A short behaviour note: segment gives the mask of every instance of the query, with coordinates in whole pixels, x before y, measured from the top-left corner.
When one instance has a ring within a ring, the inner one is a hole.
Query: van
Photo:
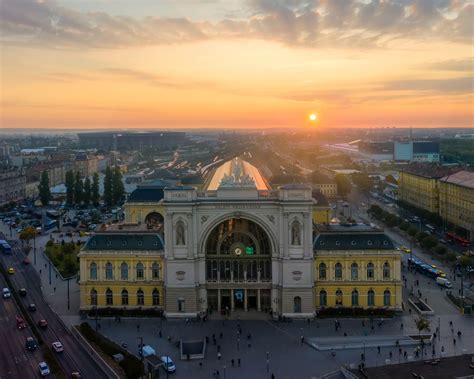
[[[140,349],[139,353],[145,357],[152,355],[156,355],[156,351],[150,346],[148,345],[146,345],[141,348],[143,349]]]
[[[446,288],[452,288],[452,284],[448,279],[441,277],[437,277],[436,279],[436,283],[440,285],[445,287]]]

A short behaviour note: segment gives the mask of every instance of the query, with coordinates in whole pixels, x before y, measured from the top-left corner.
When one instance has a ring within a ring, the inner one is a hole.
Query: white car
[[[162,361],[164,370],[168,372],[174,372],[176,371],[176,367],[174,363],[171,358],[172,357],[166,356],[161,356],[160,359]]]
[[[63,344],[62,346],[61,342],[57,341],[55,342],[54,343],[53,341],[52,346],[56,353],[62,352],[64,351]]]
[[[46,376],[50,374],[50,370],[46,362],[40,362],[38,365],[41,376]]]
[[[3,288],[2,291],[2,296],[4,299],[12,297],[11,296],[11,290],[10,292],[9,288]]]

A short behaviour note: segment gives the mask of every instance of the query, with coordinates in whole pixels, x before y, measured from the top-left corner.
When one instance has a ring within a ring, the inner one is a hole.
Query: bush
[[[425,248],[428,249],[432,248],[438,244],[438,240],[435,237],[431,236],[427,236],[421,241],[421,245]]]
[[[447,253],[447,248],[445,246],[438,244],[435,248],[434,250],[436,254],[441,255],[443,255]]]
[[[399,228],[404,231],[407,231],[410,226],[410,223],[409,223],[405,221],[403,221],[400,226]]]
[[[369,308],[365,309],[360,307],[338,307],[336,308],[330,307],[328,308],[323,308],[318,311],[317,316],[320,318],[345,317],[358,317],[356,316],[369,317],[373,316],[382,317],[392,317],[395,315],[395,311],[390,309],[384,308]]]
[[[96,313],[96,310],[91,310],[86,314],[90,318],[95,318],[96,314],[99,317],[111,317],[115,316],[128,317],[163,317],[163,313],[164,313],[162,309],[155,308],[151,309],[135,308],[98,308]]]
[[[456,259],[456,254],[452,252],[448,252],[446,255],[446,259],[450,262],[454,262]]]
[[[422,241],[428,236],[427,233],[420,231],[421,232],[417,232],[416,237],[415,237],[418,242],[421,242]]]
[[[418,229],[416,227],[412,226],[410,226],[407,231],[409,235],[413,237],[414,236],[418,233]]]

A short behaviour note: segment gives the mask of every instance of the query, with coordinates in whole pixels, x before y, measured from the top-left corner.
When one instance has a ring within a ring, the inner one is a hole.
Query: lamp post
[[[70,286],[69,282],[71,278],[69,276],[67,279],[67,309],[70,310]]]

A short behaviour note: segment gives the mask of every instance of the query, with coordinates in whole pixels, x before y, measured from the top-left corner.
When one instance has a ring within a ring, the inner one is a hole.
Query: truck
[[[437,276],[439,277],[436,277],[436,283],[441,286],[444,286],[446,288],[452,288],[452,284],[448,279],[441,277]]]

